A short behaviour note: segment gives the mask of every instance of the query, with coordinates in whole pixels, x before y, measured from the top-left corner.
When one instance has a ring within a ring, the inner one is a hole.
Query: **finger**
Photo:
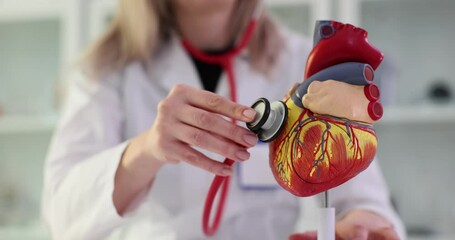
[[[336,227],[337,238],[339,239],[346,240],[367,240],[368,238],[368,231],[364,226],[352,224],[348,224],[339,223]]]
[[[233,171],[232,167],[224,163],[220,162],[214,160],[209,158],[203,154],[197,151],[188,145],[182,142],[175,142],[169,148],[169,153],[167,157],[169,161],[183,161],[188,163],[194,166],[205,170],[214,174],[223,176],[227,176],[231,175]]]
[[[255,110],[250,107],[238,104],[228,99],[221,96],[208,91],[193,88],[188,86],[182,85],[177,85],[172,89],[171,95],[177,95],[184,98],[187,102],[194,106],[216,113],[226,116],[230,118],[245,122],[249,122],[253,121],[256,114]]]
[[[369,235],[368,240],[399,240],[399,237],[397,233],[394,228],[390,227],[384,227],[386,228],[382,228],[371,230],[370,231]]]
[[[310,93],[306,93],[302,98],[302,103],[305,108],[310,110],[313,112],[322,114],[321,113],[319,107],[321,100],[321,96],[320,98],[318,94]]]
[[[294,83],[294,84],[287,92],[283,98],[282,101],[287,101],[296,90],[300,85],[300,83]]]
[[[181,121],[189,125],[194,126],[200,129],[206,130],[230,140],[231,140],[240,145],[248,147],[251,147],[257,144],[258,140],[257,136],[248,130],[233,123],[216,114],[197,108],[190,106],[185,106],[180,109],[180,113],[177,117]]]
[[[317,240],[317,232],[315,231],[307,231],[309,232],[301,233],[296,233],[289,236],[288,240]]]
[[[320,81],[313,81],[308,87],[307,92],[310,93],[316,93],[320,91],[323,87],[324,83]]]
[[[305,94],[302,98],[302,103],[304,107],[311,110],[310,107],[312,103],[312,99],[311,95],[307,93],[308,94]]]
[[[206,150],[216,153],[233,160],[240,161],[244,161],[249,159],[250,155],[245,148],[227,139],[215,137],[212,133],[184,124],[177,124],[174,128],[175,134],[174,136],[179,140],[190,145],[199,147]]]

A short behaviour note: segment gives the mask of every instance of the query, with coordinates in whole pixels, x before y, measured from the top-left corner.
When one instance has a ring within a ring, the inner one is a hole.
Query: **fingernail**
[[[248,134],[244,136],[244,141],[250,145],[253,146],[257,144],[258,140],[257,136],[252,134]]]
[[[232,168],[225,168],[221,170],[221,174],[225,176],[228,176],[232,174],[233,172]]]
[[[254,118],[256,115],[256,111],[252,109],[247,109],[243,111],[243,115],[249,119],[254,119]]]
[[[250,155],[247,151],[238,151],[236,154],[237,158],[239,158],[241,160],[245,160],[249,159]]]

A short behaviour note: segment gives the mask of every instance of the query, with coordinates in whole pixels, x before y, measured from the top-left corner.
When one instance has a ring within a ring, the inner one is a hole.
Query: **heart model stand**
[[[335,208],[330,207],[330,204],[329,191],[325,191],[324,194],[324,205],[323,207],[319,209],[318,229],[317,230],[318,234],[317,239],[324,240],[335,240]]]

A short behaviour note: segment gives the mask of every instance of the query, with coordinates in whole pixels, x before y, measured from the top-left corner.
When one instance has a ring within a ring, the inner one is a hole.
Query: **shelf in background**
[[[7,22],[26,21],[31,20],[60,18],[62,16],[62,12],[63,6],[62,1],[58,1],[36,2],[35,3],[27,1],[26,2],[18,1],[14,3],[10,1],[5,3],[0,3],[0,23]]]
[[[393,124],[420,123],[446,123],[451,122],[455,123],[455,105],[447,105],[434,105],[416,106],[384,107],[384,116],[377,124],[383,125],[388,124]]]
[[[4,116],[0,116],[0,134],[28,133],[48,131],[52,131],[56,125],[58,117],[55,115],[33,116],[25,116],[16,115],[10,116],[6,115]]]
[[[0,239],[17,240],[27,240],[31,239],[38,240],[49,240],[50,238],[45,228],[42,224],[38,223],[34,223],[34,224],[27,226],[11,226],[7,227],[5,226],[0,226]]]

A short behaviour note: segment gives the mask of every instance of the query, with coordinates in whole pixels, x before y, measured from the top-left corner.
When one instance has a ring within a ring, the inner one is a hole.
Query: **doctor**
[[[52,142],[45,167],[45,181],[43,213],[53,239],[203,239],[201,224],[202,207],[213,174],[231,176],[232,182],[226,210],[219,232],[211,239],[285,239],[294,232],[294,225],[298,218],[300,200],[282,189],[262,187],[260,180],[254,185],[244,182],[242,164],[232,167],[221,162],[226,156],[238,162],[247,162],[258,169],[268,164],[267,145],[256,145],[257,137],[242,126],[254,118],[255,113],[248,105],[258,98],[280,99],[295,82],[301,81],[307,55],[311,49],[311,42],[280,27],[264,11],[260,16],[248,45],[233,60],[232,64],[236,87],[229,84],[226,66],[206,62],[189,53],[182,43],[183,38],[193,47],[214,55],[229,52],[241,38],[259,0],[220,0],[121,0],[112,25],[87,52],[79,66],[68,78],[69,87],[64,111]],[[337,210],[337,235],[342,239],[396,239],[405,237],[402,224],[390,204],[388,192],[378,166],[375,161],[370,168],[351,181],[332,191],[332,201]],[[315,239],[315,232],[293,234],[292,239]],[[237,103],[230,101],[232,90],[236,92]],[[239,125],[232,124],[226,117],[238,120]],[[257,175],[268,174],[266,170]]]

